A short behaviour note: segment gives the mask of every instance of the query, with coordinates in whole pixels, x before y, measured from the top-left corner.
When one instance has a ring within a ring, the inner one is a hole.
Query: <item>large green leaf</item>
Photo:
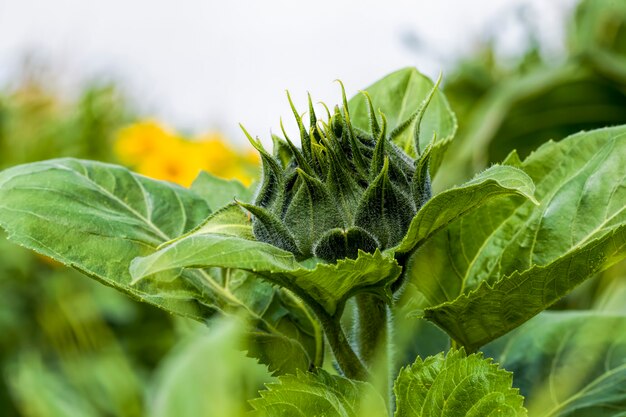
[[[329,314],[334,315],[338,307],[349,297],[360,291],[377,291],[384,297],[389,297],[389,285],[399,276],[400,268],[392,257],[382,255],[378,250],[373,254],[361,252],[356,260],[349,259],[341,260],[335,264],[327,264],[319,263],[311,269],[297,262],[291,253],[266,243],[223,234],[206,233],[201,226],[196,232],[165,246],[151,255],[133,260],[131,267],[131,273],[136,280],[158,273],[174,269],[215,267],[240,269],[261,275],[270,281],[315,301]]]
[[[225,234],[211,233],[204,233],[202,228],[197,232],[176,240],[163,246],[156,252],[146,257],[135,259],[131,265],[131,273],[136,282],[140,283],[145,278],[153,274],[174,269],[187,268],[202,268],[209,267],[234,268],[256,272],[278,273],[297,270],[301,267],[291,253],[270,245],[266,243]]]
[[[160,244],[197,226],[209,212],[207,204],[188,190],[169,183],[155,181],[132,173],[121,167],[101,163],[67,159],[59,159],[14,167],[0,173],[0,224],[8,233],[9,239],[81,271],[140,300],[145,301],[175,313],[201,320],[211,315],[213,308],[202,304],[203,297],[201,289],[184,280],[170,282],[147,280],[132,287],[128,266],[133,258],[151,253]]]
[[[193,192],[173,184],[149,179],[117,166],[95,162],[61,159],[19,166],[0,173],[0,224],[8,231],[10,239],[76,269],[140,300],[148,302],[171,312],[204,321],[217,310],[234,314],[244,314],[256,327],[250,336],[252,341],[259,340],[265,348],[283,354],[279,363],[271,363],[272,370],[287,372],[299,368],[308,369],[316,353],[306,349],[314,338],[301,330],[293,340],[276,326],[293,319],[291,311],[282,306],[281,315],[276,315],[275,289],[271,285],[245,272],[225,267],[190,271],[169,271],[137,283],[132,282],[128,267],[134,258],[154,253],[159,246],[191,231],[207,231],[245,238],[252,236],[249,218],[237,205],[230,205],[214,213],[205,220],[210,211],[207,203]],[[289,350],[282,348],[287,342],[290,346]],[[269,355],[259,355],[270,361]]]
[[[535,187],[531,179],[520,169],[510,166],[493,166],[461,186],[450,189],[436,195],[425,204],[414,218],[406,235],[401,243],[395,251],[400,252],[407,252],[417,247],[435,233],[463,215],[493,199],[504,196],[519,195],[535,201],[533,195]]]
[[[518,387],[525,396],[530,415],[540,417],[613,417],[626,415],[626,315],[588,311],[567,312],[544,312],[519,328],[485,347],[486,354],[492,356],[514,374],[514,386]]]
[[[259,411],[261,416],[268,417],[300,416],[305,417],[319,416],[330,417],[363,417],[370,416],[383,417],[388,416],[384,401],[371,384],[353,380],[330,374],[320,369],[315,374],[299,372],[295,375],[280,376],[278,383],[268,384],[268,390],[260,392],[261,397],[250,402],[254,408]]]
[[[481,354],[466,355],[463,350],[458,351],[450,351],[445,357],[443,353],[424,359],[418,358],[413,364],[402,369],[394,384],[394,391],[396,398],[396,417],[469,417],[500,416],[521,417],[527,414],[523,406],[523,399],[517,389],[512,388],[512,374],[499,368],[488,359],[483,359]]]
[[[580,248],[576,248],[563,257],[545,266],[536,266],[523,272],[515,272],[491,285],[485,282],[476,290],[460,296],[452,302],[426,309],[424,317],[437,323],[450,333],[456,340],[471,349],[475,349],[515,328],[543,310],[567,293],[575,286],[594,274],[613,264],[623,257],[623,253],[626,249],[626,227],[621,227],[618,231],[607,234],[604,238],[592,242]]]
[[[455,339],[472,350],[506,333],[546,308],[587,278],[615,263],[626,255],[626,186],[626,128],[620,127],[577,134],[558,143],[550,142],[523,161],[522,169],[530,175],[536,186],[535,196],[542,203],[538,206],[517,196],[495,200],[459,219],[427,241],[408,261],[411,279],[427,300],[425,316],[440,325]]]
[[[430,93],[434,86],[433,82],[413,67],[409,67],[391,73],[365,89],[371,97],[375,108],[385,114],[387,121],[387,131],[391,132],[408,121],[411,117],[422,105],[426,105]],[[434,174],[439,166],[446,148],[454,136],[457,126],[456,119],[443,93],[436,90],[421,120],[419,138],[420,147],[423,151],[436,135],[431,157],[431,169]],[[355,126],[364,130],[369,130],[369,118],[368,105],[364,96],[360,94],[349,100],[349,108],[352,122]],[[414,128],[410,126],[395,138],[395,142],[408,153],[414,156]]]

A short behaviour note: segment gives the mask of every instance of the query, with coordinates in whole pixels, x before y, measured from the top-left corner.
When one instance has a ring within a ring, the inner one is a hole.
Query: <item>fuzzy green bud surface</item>
[[[300,132],[301,148],[297,147],[282,129],[284,137],[273,135],[274,149],[272,155],[265,150],[258,139],[248,138],[261,155],[263,176],[253,205],[240,203],[253,215],[253,231],[257,239],[293,253],[298,260],[314,257],[330,262],[345,258],[357,258],[359,249],[371,253],[378,249],[383,250],[397,245],[406,233],[413,218],[422,205],[431,198],[430,179],[428,173],[428,149],[415,160],[393,143],[394,132],[387,132],[385,114],[376,115],[370,96],[365,93],[369,106],[370,128],[367,132],[352,126],[344,91],[342,107],[335,107],[333,114],[327,111],[327,120],[318,120],[309,97],[309,119],[308,128],[290,101]]]

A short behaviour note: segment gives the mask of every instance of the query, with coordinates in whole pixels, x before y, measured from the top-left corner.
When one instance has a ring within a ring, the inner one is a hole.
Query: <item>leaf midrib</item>
[[[495,229],[486,238],[467,268],[463,277],[463,293],[465,292],[466,284],[470,277],[470,273],[486,248],[496,234],[521,210],[530,202],[525,202],[519,205],[511,215],[502,221],[499,226]],[[588,164],[594,160],[593,157],[585,162],[582,166],[573,173],[567,176],[566,180],[561,182],[561,186],[555,189],[543,199],[542,204],[541,220],[549,203],[563,186],[585,169],[590,165]],[[528,229],[529,222],[536,220],[536,215],[528,217],[519,227],[511,240],[511,244],[517,241],[515,238],[523,231]],[[577,249],[582,244],[587,242],[601,227],[600,227],[582,239],[578,244],[574,245],[566,252],[561,256],[564,256]],[[535,235],[529,254],[532,257],[538,231],[540,229],[541,219],[535,231]],[[603,145],[601,149],[609,145],[613,146],[615,140],[626,135],[620,135],[610,140],[610,142]],[[531,269],[534,264],[531,258],[530,267],[525,270]],[[496,266],[495,262],[491,270],[492,272]],[[545,265],[547,265],[553,262],[553,259]],[[606,224],[606,219],[602,224]],[[548,196],[548,200],[544,199]],[[540,188],[539,183],[537,188]]]

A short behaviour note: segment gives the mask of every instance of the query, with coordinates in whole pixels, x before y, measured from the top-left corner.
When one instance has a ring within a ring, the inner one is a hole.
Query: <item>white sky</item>
[[[471,50],[480,40],[491,34],[498,34],[498,49],[510,54],[521,48],[522,30],[515,15],[522,5],[528,6],[539,37],[553,50],[559,50],[564,17],[575,0],[377,0],[320,0],[313,2],[278,0],[248,1],[175,0],[0,0],[0,86],[9,79],[27,50],[53,62],[63,70],[66,84],[78,84],[80,80],[97,75],[119,80],[145,110],[176,127],[192,131],[220,128],[237,141],[243,140],[236,123],[243,122],[253,134],[267,138],[271,127],[276,132],[280,115],[292,122],[283,90],[289,89],[298,107],[305,111],[306,90],[315,98],[331,104],[338,102],[339,92],[335,79],[341,78],[351,94],[397,68],[412,65],[434,78],[448,64],[458,56]],[[417,36],[424,47],[417,51],[402,41],[411,33]]]

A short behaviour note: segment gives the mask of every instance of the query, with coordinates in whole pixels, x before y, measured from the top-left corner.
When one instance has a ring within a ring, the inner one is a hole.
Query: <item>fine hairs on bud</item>
[[[288,137],[281,121],[282,136],[272,135],[274,150],[272,155],[242,127],[250,142],[261,155],[263,176],[253,204],[239,204],[251,213],[253,220],[253,231],[257,239],[293,253],[297,260],[315,257],[331,263],[344,258],[355,259],[360,251],[372,253],[377,249],[383,250],[397,245],[406,233],[412,219],[420,208],[431,198],[429,168],[430,148],[419,154],[419,126],[426,107],[437,86],[406,123],[388,133],[386,115],[375,111],[375,103],[367,92],[363,92],[369,114],[369,131],[358,129],[352,123],[344,86],[340,81],[342,97],[342,106],[336,106],[333,113],[325,104],[327,119],[322,121],[315,113],[310,95],[308,95],[309,119],[308,129],[287,92],[287,97],[298,126],[301,143],[300,148]],[[393,142],[394,136],[410,127],[414,128],[416,159],[412,157]]]

